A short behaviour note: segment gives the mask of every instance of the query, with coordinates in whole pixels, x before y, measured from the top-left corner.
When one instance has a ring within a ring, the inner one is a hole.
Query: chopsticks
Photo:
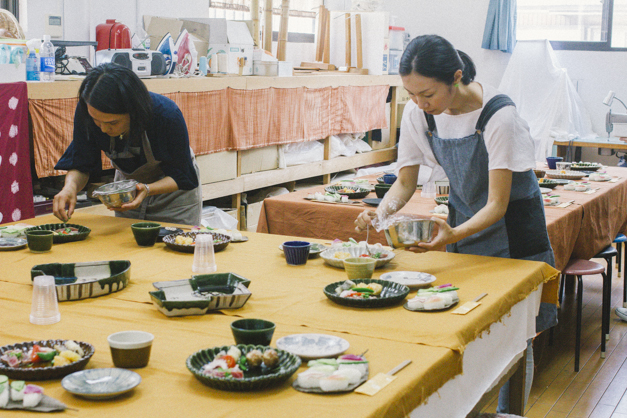
[[[484,293],[480,295],[474,299],[473,298],[473,302],[477,302],[481,300],[483,298],[489,294],[486,293]]]
[[[413,361],[411,360],[405,360],[397,366],[385,374],[391,376],[395,374],[407,366]]]

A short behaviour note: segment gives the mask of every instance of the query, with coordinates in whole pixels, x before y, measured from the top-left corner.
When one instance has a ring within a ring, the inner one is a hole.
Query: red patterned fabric
[[[27,86],[25,82],[0,84],[0,224],[34,217],[34,210],[29,148],[28,111]]]

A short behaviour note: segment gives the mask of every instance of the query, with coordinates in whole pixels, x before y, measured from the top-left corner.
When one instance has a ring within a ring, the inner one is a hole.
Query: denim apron
[[[555,266],[554,257],[547,232],[542,197],[534,171],[530,170],[525,172],[513,172],[509,204],[505,216],[489,227],[455,243],[447,245],[448,252],[540,261]],[[434,119],[432,115],[425,113],[428,129],[426,135],[437,162],[441,165],[448,177],[450,183],[448,224],[453,228],[467,221],[487,204],[489,189],[489,158],[483,137],[485,127],[490,119],[497,111],[506,106],[515,105],[507,95],[496,95],[485,105],[477,121],[474,134],[461,138],[446,139],[438,137]],[[543,303],[536,323],[538,332],[557,324],[556,305]]]
[[[137,209],[121,212],[117,212],[115,216],[153,221],[174,223],[190,225],[200,225],[200,220],[202,208],[202,191],[199,176],[199,171],[193,152],[190,147],[192,160],[198,181],[198,187],[191,190],[178,190],[173,192],[149,196],[145,198]],[[160,167],[160,162],[155,159],[146,134],[144,133],[142,140],[142,147],[131,147],[128,140],[122,153],[114,150],[112,137],[112,146],[109,152],[104,153],[110,160],[116,171],[114,180],[119,181],[127,179],[133,179],[141,183],[151,183],[166,177]],[[131,173],[124,172],[115,164],[114,159],[133,158],[141,153],[143,148],[147,162]]]

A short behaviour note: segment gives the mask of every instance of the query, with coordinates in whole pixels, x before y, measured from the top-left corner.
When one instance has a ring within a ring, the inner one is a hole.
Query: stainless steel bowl
[[[435,222],[429,219],[410,219],[399,221],[392,226],[384,230],[388,244],[393,248],[398,248],[414,246],[420,242],[430,242],[433,237],[433,229]]]
[[[95,189],[92,195],[98,197],[104,205],[110,208],[116,208],[134,200],[136,196],[136,186],[138,182],[134,180],[125,180],[106,184]]]

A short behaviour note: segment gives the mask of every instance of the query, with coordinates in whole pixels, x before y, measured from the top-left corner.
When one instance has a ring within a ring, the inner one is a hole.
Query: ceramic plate
[[[326,192],[331,193],[335,193],[348,196],[349,199],[358,199],[365,198],[372,191],[369,189],[363,188],[359,186],[327,186],[325,189]],[[351,190],[351,192],[339,191],[341,190]]]
[[[567,170],[569,171],[557,170],[550,170],[546,172],[546,177],[553,179],[559,179],[578,180],[586,176],[586,174],[581,172],[573,171]]]
[[[91,229],[81,225],[65,223],[59,223],[55,224],[46,224],[33,227],[27,230],[47,230],[56,231],[67,228],[70,228],[75,232],[71,235],[54,234],[53,238],[53,242],[56,244],[61,243],[73,242],[83,240],[87,238],[91,231]]]
[[[237,239],[230,238],[232,243],[237,243],[246,242],[250,239],[246,236],[242,236],[241,238]]]
[[[327,394],[340,393],[351,392],[355,390],[359,386],[367,381],[369,376],[369,367],[367,366],[368,371],[361,378],[357,383],[353,384],[349,384],[347,388],[343,390],[331,391],[324,391],[320,388],[307,388],[301,387],[298,383],[298,379],[294,380],[292,387],[297,390],[302,392],[309,393]]]
[[[27,240],[22,238],[0,238],[0,251],[4,251],[15,250],[23,248],[27,246]]]
[[[186,364],[189,371],[200,381],[211,388],[228,391],[252,391],[265,389],[271,386],[275,386],[280,384],[287,380],[297,371],[301,364],[300,358],[286,351],[279,349],[276,350],[279,357],[279,363],[276,367],[269,369],[264,367],[249,371],[244,372],[244,377],[241,379],[236,379],[229,377],[216,377],[203,374],[201,370],[204,365],[209,363],[215,358],[218,353],[222,351],[226,352],[231,346],[224,346],[200,350],[188,357]],[[239,348],[244,356],[250,351],[257,349],[263,351],[268,347],[256,345],[245,345],[239,344],[235,347]]]
[[[185,232],[187,233],[173,234],[168,235],[163,238],[163,242],[171,249],[177,251],[189,253],[194,253],[195,246],[192,243],[191,245],[177,244],[175,241],[178,236],[181,236],[185,238],[190,237],[195,241],[196,235],[199,233],[209,233],[211,232]],[[214,236],[214,252],[218,252],[224,250],[232,240],[229,236],[217,233],[210,233]]]
[[[551,192],[553,190],[550,188],[540,187],[540,190],[542,194],[547,194]]]
[[[551,181],[553,181],[558,185],[564,185],[572,183],[572,180],[562,179],[554,179]],[[544,186],[546,185],[541,185]]]
[[[315,258],[321,254],[321,253],[329,248],[323,244],[316,243],[312,243],[312,245],[309,254],[309,258]],[[282,253],[283,251],[283,247],[281,243],[278,248]]]
[[[116,397],[131,390],[137,386],[141,381],[140,375],[132,371],[120,368],[106,368],[102,369],[89,369],[73,373],[63,378],[61,384],[64,389],[73,394],[90,399],[108,399]]]
[[[78,341],[74,341],[84,350],[84,356],[77,361],[66,365],[34,368],[9,367],[4,362],[0,362],[0,375],[5,375],[11,379],[17,380],[34,381],[58,379],[69,374],[83,369],[87,364],[93,355],[95,350],[91,344]],[[56,345],[64,344],[66,340],[44,340],[40,341],[34,341],[8,345],[0,347],[0,357],[7,351],[12,350],[20,350],[25,353],[29,352],[34,345],[36,344],[42,347],[48,347],[52,348]]]
[[[157,242],[163,242],[163,238],[168,235],[173,234],[177,234],[185,232],[181,229],[173,227],[161,227],[157,240]]]
[[[380,280],[385,280],[397,283],[408,287],[413,290],[425,287],[428,287],[428,285],[436,280],[436,277],[430,274],[422,272],[406,271],[399,271],[395,272],[391,272],[380,275]]]
[[[383,199],[379,198],[366,198],[362,200],[362,202],[371,206],[373,206],[377,207]]]
[[[321,334],[295,334],[280,338],[276,343],[277,348],[290,352],[305,360],[316,359],[321,358],[336,357],[348,350],[349,346],[349,342],[336,336]]]
[[[372,297],[367,299],[342,297],[336,293],[335,289],[346,281],[337,282],[327,285],[323,290],[324,294],[332,301],[340,305],[359,308],[378,308],[396,305],[402,302],[406,297],[410,290],[407,286],[384,280],[368,279],[358,279],[354,281],[358,284],[363,283],[363,284],[376,283],[382,285],[383,289],[381,293],[378,297]]]
[[[433,309],[429,310],[422,308],[424,309],[411,309],[408,307],[408,303],[405,303],[403,306],[405,309],[414,312],[439,312],[447,310],[457,305],[459,301],[456,301],[445,307],[444,308],[438,309]]]
[[[343,258],[336,258],[335,253],[348,253],[350,257],[359,257],[363,254],[366,254],[365,248],[358,246],[352,246],[350,247],[342,247],[330,248],[322,252],[320,256],[324,259],[326,263],[334,267],[344,269],[344,265]],[[375,254],[379,253],[380,255],[376,262],[375,268],[379,268],[382,267],[391,261],[395,257],[395,253],[389,250],[383,248],[379,248],[371,245],[369,248],[370,252]]]
[[[449,197],[447,196],[437,196],[439,197],[435,197],[434,200],[437,204],[441,204],[448,205]]]

